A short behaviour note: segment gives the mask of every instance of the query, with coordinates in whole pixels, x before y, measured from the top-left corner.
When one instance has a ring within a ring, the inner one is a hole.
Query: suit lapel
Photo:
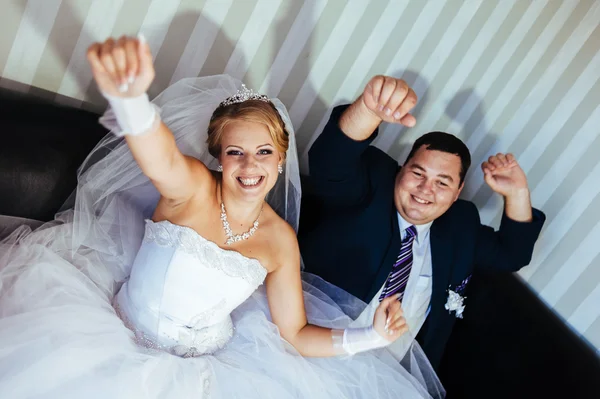
[[[452,235],[447,233],[445,228],[443,222],[438,220],[433,223],[431,229],[430,239],[432,262],[432,276],[433,280],[431,304],[431,310],[428,318],[427,337],[436,330],[440,317],[445,310],[444,305],[447,298],[447,290],[449,283],[454,257],[454,252],[453,239]]]
[[[364,299],[368,304],[378,292],[386,280],[397,257],[400,250],[401,241],[397,215],[395,205],[392,201],[392,210],[390,213],[391,229],[392,233],[383,262],[380,266],[375,278],[374,282],[366,297]]]

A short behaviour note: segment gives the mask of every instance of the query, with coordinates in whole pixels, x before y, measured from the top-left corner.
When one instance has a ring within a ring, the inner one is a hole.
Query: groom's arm
[[[478,236],[476,246],[476,267],[487,270],[512,272],[517,271],[530,263],[532,257],[535,244],[540,234],[546,218],[543,212],[535,208],[531,208],[532,219],[528,221],[520,221],[510,218],[505,211],[503,215],[500,227],[498,231],[494,231],[492,227],[480,224],[478,231]]]
[[[354,104],[338,106],[334,108],[327,124],[322,133],[313,144],[309,152],[309,163],[311,187],[311,194],[315,195],[321,199],[327,201],[346,204],[351,204],[359,202],[369,190],[369,182],[368,173],[369,165],[368,161],[363,155],[377,135],[377,124],[370,130],[368,134],[362,133],[364,140],[355,140],[345,133],[343,129],[344,114],[348,113],[353,114]]]
[[[385,164],[389,163],[385,154],[373,148],[371,150],[372,154],[368,154],[370,145],[377,135],[377,130],[382,121],[413,126],[416,122],[413,116],[408,113],[414,106],[417,100],[415,93],[404,81],[389,77],[377,76],[370,80],[360,97],[353,104],[335,107],[328,123],[309,151],[309,165],[314,194],[325,200],[330,199],[349,204],[357,203],[369,191],[369,168],[377,167],[379,158],[386,158]]]
[[[532,208],[529,189],[526,174],[512,154],[499,153],[490,157],[481,165],[485,180],[492,190],[504,198],[504,212],[499,232],[494,232],[491,227],[481,225],[479,229],[477,248],[477,266],[489,268],[495,270],[516,271],[530,263],[535,243],[540,233],[546,216],[540,211]]]

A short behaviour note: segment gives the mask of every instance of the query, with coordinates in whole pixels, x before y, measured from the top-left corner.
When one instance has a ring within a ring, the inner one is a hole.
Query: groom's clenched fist
[[[357,100],[344,111],[339,120],[339,128],[350,138],[357,141],[368,139],[382,122],[396,123],[412,128],[416,123],[415,117],[409,113],[417,103],[417,97],[413,89],[409,87],[404,80],[387,76],[377,75],[370,80]]]
[[[399,123],[411,127],[415,125],[416,119],[408,112],[413,109],[417,102],[417,97],[412,88],[410,88],[404,80],[387,76],[377,75],[370,80],[363,91],[362,100],[367,109],[383,121],[391,123]]]

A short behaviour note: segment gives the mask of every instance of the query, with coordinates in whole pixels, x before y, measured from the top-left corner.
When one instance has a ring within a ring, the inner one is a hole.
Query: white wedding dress
[[[23,226],[0,244],[0,398],[279,398],[418,398],[443,395],[443,391],[416,344],[406,356],[402,364],[412,363],[411,373],[401,366],[398,358],[385,348],[356,355],[327,358],[305,358],[280,337],[277,327],[272,323],[263,285],[267,272],[258,261],[219,247],[190,228],[148,219],[155,204],[156,194],[134,165],[125,145],[114,141],[111,136],[92,153],[103,155],[91,165],[89,161],[81,168],[75,206],[59,214],[57,218],[32,232]],[[344,328],[353,321],[346,313],[357,313],[365,304],[313,276],[306,276],[303,286],[307,315],[311,323],[334,328]]]

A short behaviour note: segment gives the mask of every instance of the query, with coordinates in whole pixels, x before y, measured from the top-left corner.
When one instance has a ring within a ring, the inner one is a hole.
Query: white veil
[[[137,165],[125,141],[121,138],[108,133],[88,156],[79,169],[73,216],[73,231],[70,245],[72,256],[84,252],[89,259],[89,250],[100,256],[100,262],[110,268],[112,273],[101,273],[105,276],[114,275],[116,284],[126,278],[143,235],[144,219],[150,218],[160,197],[159,193]],[[222,101],[236,93],[242,82],[227,75],[219,75],[207,77],[182,79],[169,87],[155,98],[152,102],[159,110],[162,119],[174,134],[178,148],[185,154],[197,158],[212,170],[217,169],[218,162],[208,151],[206,142],[208,125],[213,112]],[[284,121],[289,137],[289,143],[284,170],[274,187],[268,195],[267,200],[271,207],[297,231],[299,220],[301,190],[298,160],[294,131],[284,105],[278,99],[271,99]],[[110,130],[118,128],[113,112],[109,110],[101,119],[101,123]],[[80,265],[89,273],[101,277],[91,268]],[[71,219],[68,211],[64,217]],[[106,281],[108,289],[112,282]]]

